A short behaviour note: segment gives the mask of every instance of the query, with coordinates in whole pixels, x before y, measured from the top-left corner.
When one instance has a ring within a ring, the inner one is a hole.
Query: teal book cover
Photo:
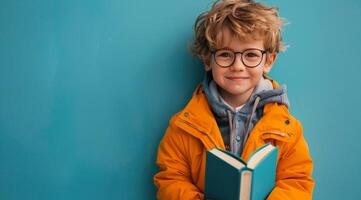
[[[252,154],[247,162],[244,161],[239,157],[227,151],[215,148],[207,152],[206,157],[205,195],[205,199],[232,200],[262,200],[266,198],[272,190],[275,184],[276,169],[277,161],[278,148],[273,146],[270,144],[266,144],[258,149]]]

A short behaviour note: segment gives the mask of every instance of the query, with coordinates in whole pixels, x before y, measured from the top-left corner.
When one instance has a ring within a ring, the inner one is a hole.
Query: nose
[[[242,59],[241,56],[243,55],[239,54],[238,55],[237,54],[234,62],[233,65],[230,66],[230,69],[233,71],[241,71],[245,70],[246,66],[243,63],[241,59]]]

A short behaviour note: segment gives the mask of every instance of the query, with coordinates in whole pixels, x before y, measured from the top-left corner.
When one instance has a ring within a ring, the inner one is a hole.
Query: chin
[[[252,93],[254,88],[256,87],[239,87],[237,88],[229,88],[229,90],[227,90],[230,94],[237,95],[242,95]]]
[[[250,90],[246,89],[229,89],[231,90],[226,90],[226,92],[232,95],[237,96],[242,95],[246,93],[248,93],[246,92]]]

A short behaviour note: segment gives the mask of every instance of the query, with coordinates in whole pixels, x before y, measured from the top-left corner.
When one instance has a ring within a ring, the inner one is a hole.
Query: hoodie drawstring
[[[230,141],[229,139],[230,144],[230,148],[231,152],[234,152],[233,136],[233,125],[232,118],[232,114],[230,110],[227,110],[229,124],[230,132]]]
[[[257,96],[254,103],[250,117],[248,118],[245,130],[245,137],[244,137],[242,146],[244,146],[245,143],[249,135],[249,128],[253,117],[259,103],[261,98],[258,96]]]

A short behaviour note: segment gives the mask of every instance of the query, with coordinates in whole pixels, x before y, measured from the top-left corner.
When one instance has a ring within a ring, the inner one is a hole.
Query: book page
[[[240,169],[244,167],[245,166],[242,162],[227,154],[217,149],[212,149],[210,152],[221,159],[224,160],[224,161],[237,169]]]
[[[240,193],[240,200],[248,200],[250,199],[251,191],[252,173],[251,171],[246,170],[242,172],[241,176]]]
[[[264,148],[260,150],[253,155],[252,156],[248,162],[247,167],[252,168],[250,169],[254,169],[262,159],[268,155],[275,147],[271,145],[269,145]]]

